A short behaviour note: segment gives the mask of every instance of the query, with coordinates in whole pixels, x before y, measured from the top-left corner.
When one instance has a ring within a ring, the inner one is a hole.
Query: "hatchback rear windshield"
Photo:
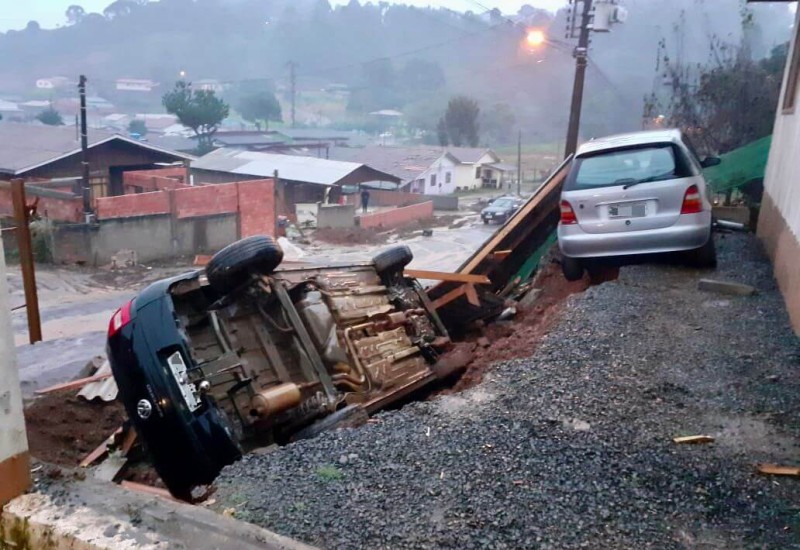
[[[693,172],[683,153],[674,144],[666,143],[610,150],[580,157],[575,160],[565,185],[565,190],[577,190],[622,185],[630,185],[693,176]]]

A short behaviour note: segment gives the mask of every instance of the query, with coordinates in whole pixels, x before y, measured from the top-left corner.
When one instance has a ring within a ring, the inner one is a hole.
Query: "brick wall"
[[[238,211],[237,183],[210,185],[173,190],[175,202],[175,210],[177,218],[185,218],[218,214]]]
[[[433,202],[429,201],[424,203],[388,210],[372,214],[362,215],[358,218],[360,227],[365,228],[378,228],[387,229],[404,226],[420,219],[427,219],[433,217]]]
[[[163,169],[151,170],[131,171],[123,173],[123,185],[125,194],[162,190],[177,189],[188,187],[188,183],[186,182],[187,174],[186,168],[182,167],[172,167]]]
[[[246,237],[259,234],[275,235],[276,229],[276,216],[279,210],[275,204],[275,190],[273,180],[255,180],[237,183],[239,198],[240,226],[241,236]]]
[[[169,196],[167,192],[159,191],[146,193],[100,198],[95,200],[97,218],[101,219],[108,219],[171,213],[170,212]]]
[[[369,204],[372,206],[407,206],[420,203],[426,200],[422,194],[383,190],[369,190],[370,195]],[[346,196],[346,204],[361,206],[361,201],[360,192]]]
[[[71,194],[47,189],[37,189],[26,184],[26,200],[29,205],[38,199],[37,214],[54,221],[77,222],[83,220],[83,208],[82,199]],[[13,216],[13,206],[10,185],[0,181],[0,217],[8,217]]]

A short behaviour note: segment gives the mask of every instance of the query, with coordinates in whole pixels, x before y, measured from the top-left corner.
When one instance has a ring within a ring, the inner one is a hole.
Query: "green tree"
[[[86,11],[82,6],[73,4],[68,7],[65,13],[65,15],[70,25],[74,25],[79,23],[83,20],[86,15]]]
[[[138,119],[134,119],[129,122],[128,129],[129,134],[135,134],[143,138],[148,133],[148,129],[146,124],[144,120]]]
[[[449,141],[452,145],[457,146],[468,145],[475,148],[479,142],[479,125],[478,118],[480,114],[480,109],[477,102],[473,99],[466,96],[455,96],[450,99],[444,118],[444,123]]]
[[[65,124],[60,113],[51,106],[37,114],[35,118],[39,121],[46,125],[55,126],[61,126]]]
[[[260,131],[263,122],[266,131],[269,125],[269,121],[278,122],[282,122],[282,112],[281,107],[274,93],[265,90],[256,93],[252,93],[243,97],[239,102],[237,108],[244,119],[255,124]]]
[[[449,140],[448,136],[447,127],[444,117],[441,117],[438,122],[436,128],[437,136],[439,144],[443,147],[449,146]]]
[[[193,90],[191,84],[184,81],[177,81],[174,89],[163,96],[162,103],[168,113],[176,115],[183,125],[191,129],[195,134],[198,140],[198,152],[202,154],[210,151],[213,147],[213,137],[222,122],[229,114],[229,106],[211,90]]]

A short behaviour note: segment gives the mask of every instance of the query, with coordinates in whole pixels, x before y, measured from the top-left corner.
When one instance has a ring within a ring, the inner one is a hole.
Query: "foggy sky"
[[[84,7],[87,12],[100,12],[114,0],[29,0],[25,2],[13,2],[9,0],[2,0],[3,4],[8,3],[12,5],[0,8],[0,31],[24,28],[29,21],[36,20],[43,28],[50,28],[65,24],[66,19],[64,14],[68,6],[72,4],[78,4]],[[505,13],[515,13],[521,5],[526,4],[551,10],[556,9],[567,3],[567,0],[389,0],[395,2],[423,6],[444,7],[460,11],[483,11],[481,5],[492,8],[497,6]],[[328,0],[333,4],[345,4],[349,0]]]

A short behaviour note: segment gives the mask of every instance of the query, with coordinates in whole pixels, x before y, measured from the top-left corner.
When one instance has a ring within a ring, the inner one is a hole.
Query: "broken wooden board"
[[[404,269],[405,276],[420,279],[425,279],[456,282],[478,284],[489,284],[492,282],[484,275],[476,275],[457,273],[450,273],[434,271],[411,269]]]
[[[705,435],[693,435],[691,436],[674,437],[672,441],[677,444],[701,444],[714,442],[715,438],[711,436]]]
[[[770,475],[778,475],[785,476],[800,477],[800,467],[783,466],[779,465],[762,463],[756,465],[756,468],[759,473]]]
[[[123,427],[120,427],[80,462],[79,467],[85,468],[89,466],[109,453],[109,447],[114,444],[116,436],[121,435],[123,431]]]
[[[37,390],[33,393],[40,395],[54,392],[64,390],[81,388],[90,383],[106,379],[112,376],[111,371],[106,373],[100,374],[72,381],[48,387],[43,389]]]
[[[559,205],[561,189],[569,170],[572,157],[568,157],[551,175],[516,213],[503,225],[455,271],[460,274],[487,276],[492,283],[477,287],[476,292],[479,299],[479,306],[474,305],[474,295],[458,291],[459,283],[447,280],[436,285],[428,290],[428,295],[434,303],[439,302],[438,314],[449,331],[457,333],[477,320],[496,316],[506,307],[502,292],[505,288],[509,293],[515,285],[512,280],[520,270],[552,236],[560,219]],[[473,298],[472,303],[466,298]]]
[[[139,492],[157,496],[170,500],[183,503],[183,501],[176,499],[165,489],[142,484],[130,481],[124,480],[119,485],[127,489]]]

